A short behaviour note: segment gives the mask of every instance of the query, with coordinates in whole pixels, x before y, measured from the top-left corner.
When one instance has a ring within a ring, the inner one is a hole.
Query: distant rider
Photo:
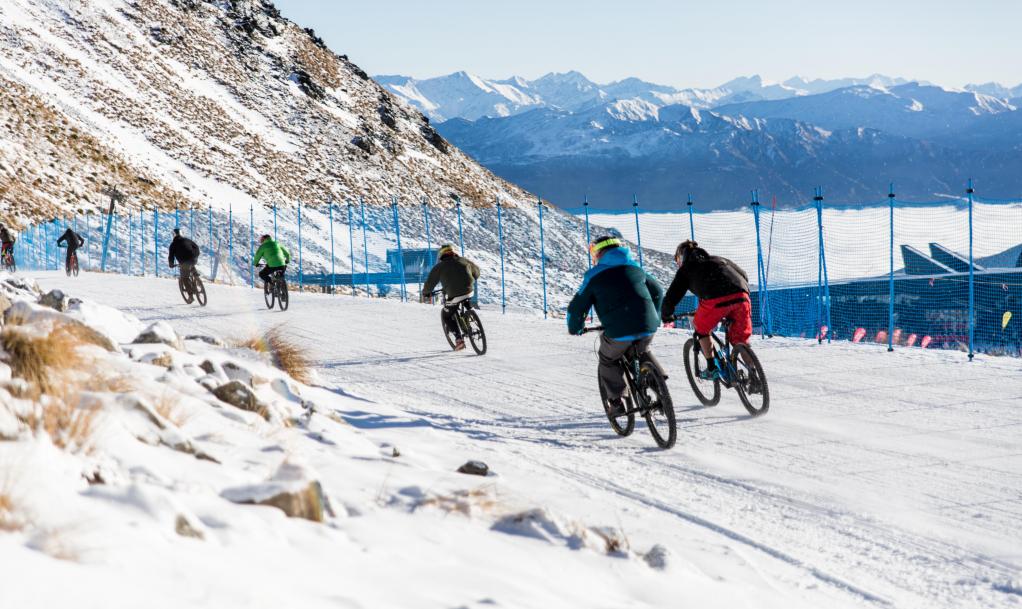
[[[181,236],[179,228],[173,228],[174,237],[169,247],[168,264],[170,268],[175,268],[175,262],[181,269],[181,277],[186,276],[194,269],[200,255],[200,248],[195,242],[188,238]]]
[[[456,337],[455,351],[465,349],[465,344],[461,329],[454,318],[454,314],[460,303],[472,297],[475,287],[475,282],[480,276],[479,267],[471,261],[456,254],[452,245],[444,244],[438,250],[439,261],[431,270],[423,286],[422,301],[430,301],[432,293],[439,282],[442,286],[447,303],[441,314],[443,323],[446,329]]]
[[[0,224],[0,256],[6,255],[9,251],[13,258],[13,250],[15,239],[9,230],[5,225]]]
[[[286,266],[291,261],[291,256],[289,252],[268,234],[263,234],[260,239],[260,245],[254,254],[253,263],[254,268],[260,265],[261,260],[265,259],[266,265],[258,274],[264,283],[268,283],[272,273],[279,271],[286,272]]]
[[[710,381],[720,377],[714,355],[714,348],[709,336],[714,327],[723,319],[727,318],[731,322],[728,333],[732,345],[747,344],[752,334],[751,307],[747,273],[729,259],[710,255],[694,241],[686,240],[676,248],[675,259],[678,269],[664,299],[661,314],[665,322],[673,321],[675,308],[689,290],[700,300],[693,321],[695,334],[708,364],[705,370],[700,371],[700,377]],[[754,393],[759,381],[751,378],[750,392]]]
[[[614,417],[625,413],[622,396],[626,388],[624,373],[618,363],[631,346],[635,346],[639,354],[647,351],[659,326],[659,312],[664,291],[655,278],[643,271],[619,235],[610,234],[593,239],[589,249],[594,265],[585,275],[580,288],[568,305],[567,316],[568,332],[573,335],[581,334],[590,309],[594,307],[604,330],[600,340],[598,373],[603,385]]]
[[[66,271],[70,273],[71,267],[71,258],[76,252],[85,242],[81,235],[72,229],[69,226],[57,241],[58,246],[65,244],[67,248],[65,264]]]

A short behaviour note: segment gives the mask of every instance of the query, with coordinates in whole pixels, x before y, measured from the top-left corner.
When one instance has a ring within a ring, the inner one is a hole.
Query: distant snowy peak
[[[905,79],[876,74],[862,78],[850,78],[829,80],[795,77],[781,83],[768,82],[758,75],[742,76],[715,88],[694,88],[680,89],[632,77],[605,84],[596,83],[577,71],[547,74],[532,81],[516,76],[501,80],[486,79],[462,71],[440,77],[418,80],[410,77],[386,75],[375,77],[380,84],[439,123],[456,117],[474,120],[484,117],[511,116],[541,107],[577,111],[619,100],[640,100],[659,107],[680,104],[696,108],[707,109],[729,104],[785,99],[828,92],[847,87],[860,85],[880,89],[885,89],[907,83]]]

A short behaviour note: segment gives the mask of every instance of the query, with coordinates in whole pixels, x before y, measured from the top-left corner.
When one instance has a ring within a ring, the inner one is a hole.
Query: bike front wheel
[[[734,385],[745,408],[753,416],[759,416],[766,413],[769,409],[769,386],[761,364],[753,350],[747,344],[740,344],[734,346],[731,358],[731,364],[736,374]]]
[[[475,311],[469,310],[464,316],[468,330],[467,334],[474,351],[479,355],[485,354],[487,350],[487,342],[484,330],[480,319]]]
[[[275,302],[275,293],[273,288],[273,284],[272,280],[268,280],[264,282],[264,300],[266,305],[268,309],[273,309]]]
[[[635,423],[635,416],[633,411],[632,398],[626,394],[623,398],[626,410],[629,414],[621,415],[616,417],[611,414],[611,407],[608,400],[607,393],[602,380],[599,375],[597,377],[600,394],[604,409],[606,415],[614,432],[621,436],[627,436],[631,434],[634,429]]]
[[[719,402],[721,393],[720,380],[711,381],[700,378],[699,373],[707,368],[708,363],[698,343],[694,338],[690,338],[685,344],[683,350],[683,356],[686,374],[692,389],[698,400],[705,406],[716,406]]]
[[[281,311],[287,311],[289,304],[289,293],[287,283],[285,279],[281,278],[277,280],[277,297],[278,305]]]
[[[644,417],[650,432],[658,446],[663,449],[670,449],[676,444],[677,430],[675,413],[672,400],[662,370],[653,362],[648,360],[643,362],[640,367],[639,386],[638,390],[640,394],[639,398],[644,404]]]
[[[76,255],[72,257],[71,264],[71,274],[76,277],[78,276],[80,271],[77,257]]]

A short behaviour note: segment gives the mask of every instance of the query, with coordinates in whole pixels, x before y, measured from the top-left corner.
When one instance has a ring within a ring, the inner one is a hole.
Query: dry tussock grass
[[[311,381],[312,364],[306,350],[300,346],[292,339],[287,336],[282,326],[278,325],[272,328],[262,335],[254,335],[234,342],[235,346],[249,349],[269,355],[274,365],[302,383],[307,383]]]
[[[79,408],[75,400],[65,398],[61,399],[51,396],[45,396],[35,410],[30,414],[19,418],[34,431],[43,431],[50,437],[55,446],[63,450],[91,452],[91,439],[95,430],[99,410],[91,408]]]
[[[18,516],[16,502],[7,490],[0,490],[0,532],[11,532],[21,530],[25,525]]]
[[[14,376],[25,379],[43,393],[53,393],[62,387],[66,371],[74,368],[81,363],[76,349],[82,340],[72,332],[67,330],[67,326],[60,325],[44,336],[31,332],[10,321],[0,332],[0,342],[10,355],[10,365]]]
[[[435,495],[422,499],[414,505],[414,509],[426,507],[433,507],[447,513],[458,513],[468,516],[478,513],[495,513],[506,506],[498,498],[495,485],[486,485],[474,489],[458,490],[446,495]]]
[[[179,428],[184,426],[191,418],[191,414],[184,412],[179,405],[177,399],[172,395],[170,391],[166,391],[156,400],[153,408],[161,417],[170,422]]]

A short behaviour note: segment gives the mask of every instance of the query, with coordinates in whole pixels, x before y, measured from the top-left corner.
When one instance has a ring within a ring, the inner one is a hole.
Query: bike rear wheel
[[[444,318],[443,312],[441,312],[441,323],[444,334],[447,341],[452,350],[455,350],[457,340],[455,335],[453,331],[449,328],[447,323],[445,323]],[[455,314],[454,323],[458,323],[457,319],[457,315]]]
[[[71,262],[71,274],[76,277],[78,276],[80,272],[78,259],[76,254],[72,255]]]
[[[600,394],[604,409],[606,415],[614,432],[621,436],[627,436],[631,434],[634,429],[635,423],[635,416],[633,412],[629,412],[633,409],[632,398],[627,393],[623,398],[626,410],[628,414],[615,417],[611,415],[611,407],[607,397],[607,393],[602,380],[598,373],[597,377]]]
[[[649,360],[644,360],[640,366],[640,374],[638,386],[639,398],[644,404],[644,417],[650,432],[658,446],[663,449],[668,449],[674,446],[677,436],[676,419],[672,400],[663,373],[655,363]]]
[[[194,301],[193,291],[189,283],[188,277],[184,276],[179,276],[179,290],[186,304],[190,304]]]
[[[264,300],[266,305],[268,309],[273,309],[275,302],[275,295],[272,278],[264,282]]]
[[[207,297],[203,282],[197,273],[193,277],[193,290],[200,306],[206,306],[207,302]]]
[[[469,310],[463,316],[468,327],[468,338],[475,352],[479,355],[485,354],[487,350],[487,343],[485,333],[480,319],[475,311]]]
[[[281,311],[287,311],[289,304],[289,295],[287,283],[283,276],[276,279],[277,287],[277,297],[278,305]]]
[[[707,381],[698,376],[700,372],[706,369],[708,363],[698,343],[694,338],[690,338],[685,344],[683,350],[683,356],[686,374],[692,389],[698,400],[705,406],[714,406],[719,403],[721,394],[720,380]]]
[[[766,413],[769,409],[769,386],[761,364],[753,350],[748,345],[740,344],[734,346],[731,358],[731,364],[736,373],[734,385],[745,408],[753,416],[759,416]]]

